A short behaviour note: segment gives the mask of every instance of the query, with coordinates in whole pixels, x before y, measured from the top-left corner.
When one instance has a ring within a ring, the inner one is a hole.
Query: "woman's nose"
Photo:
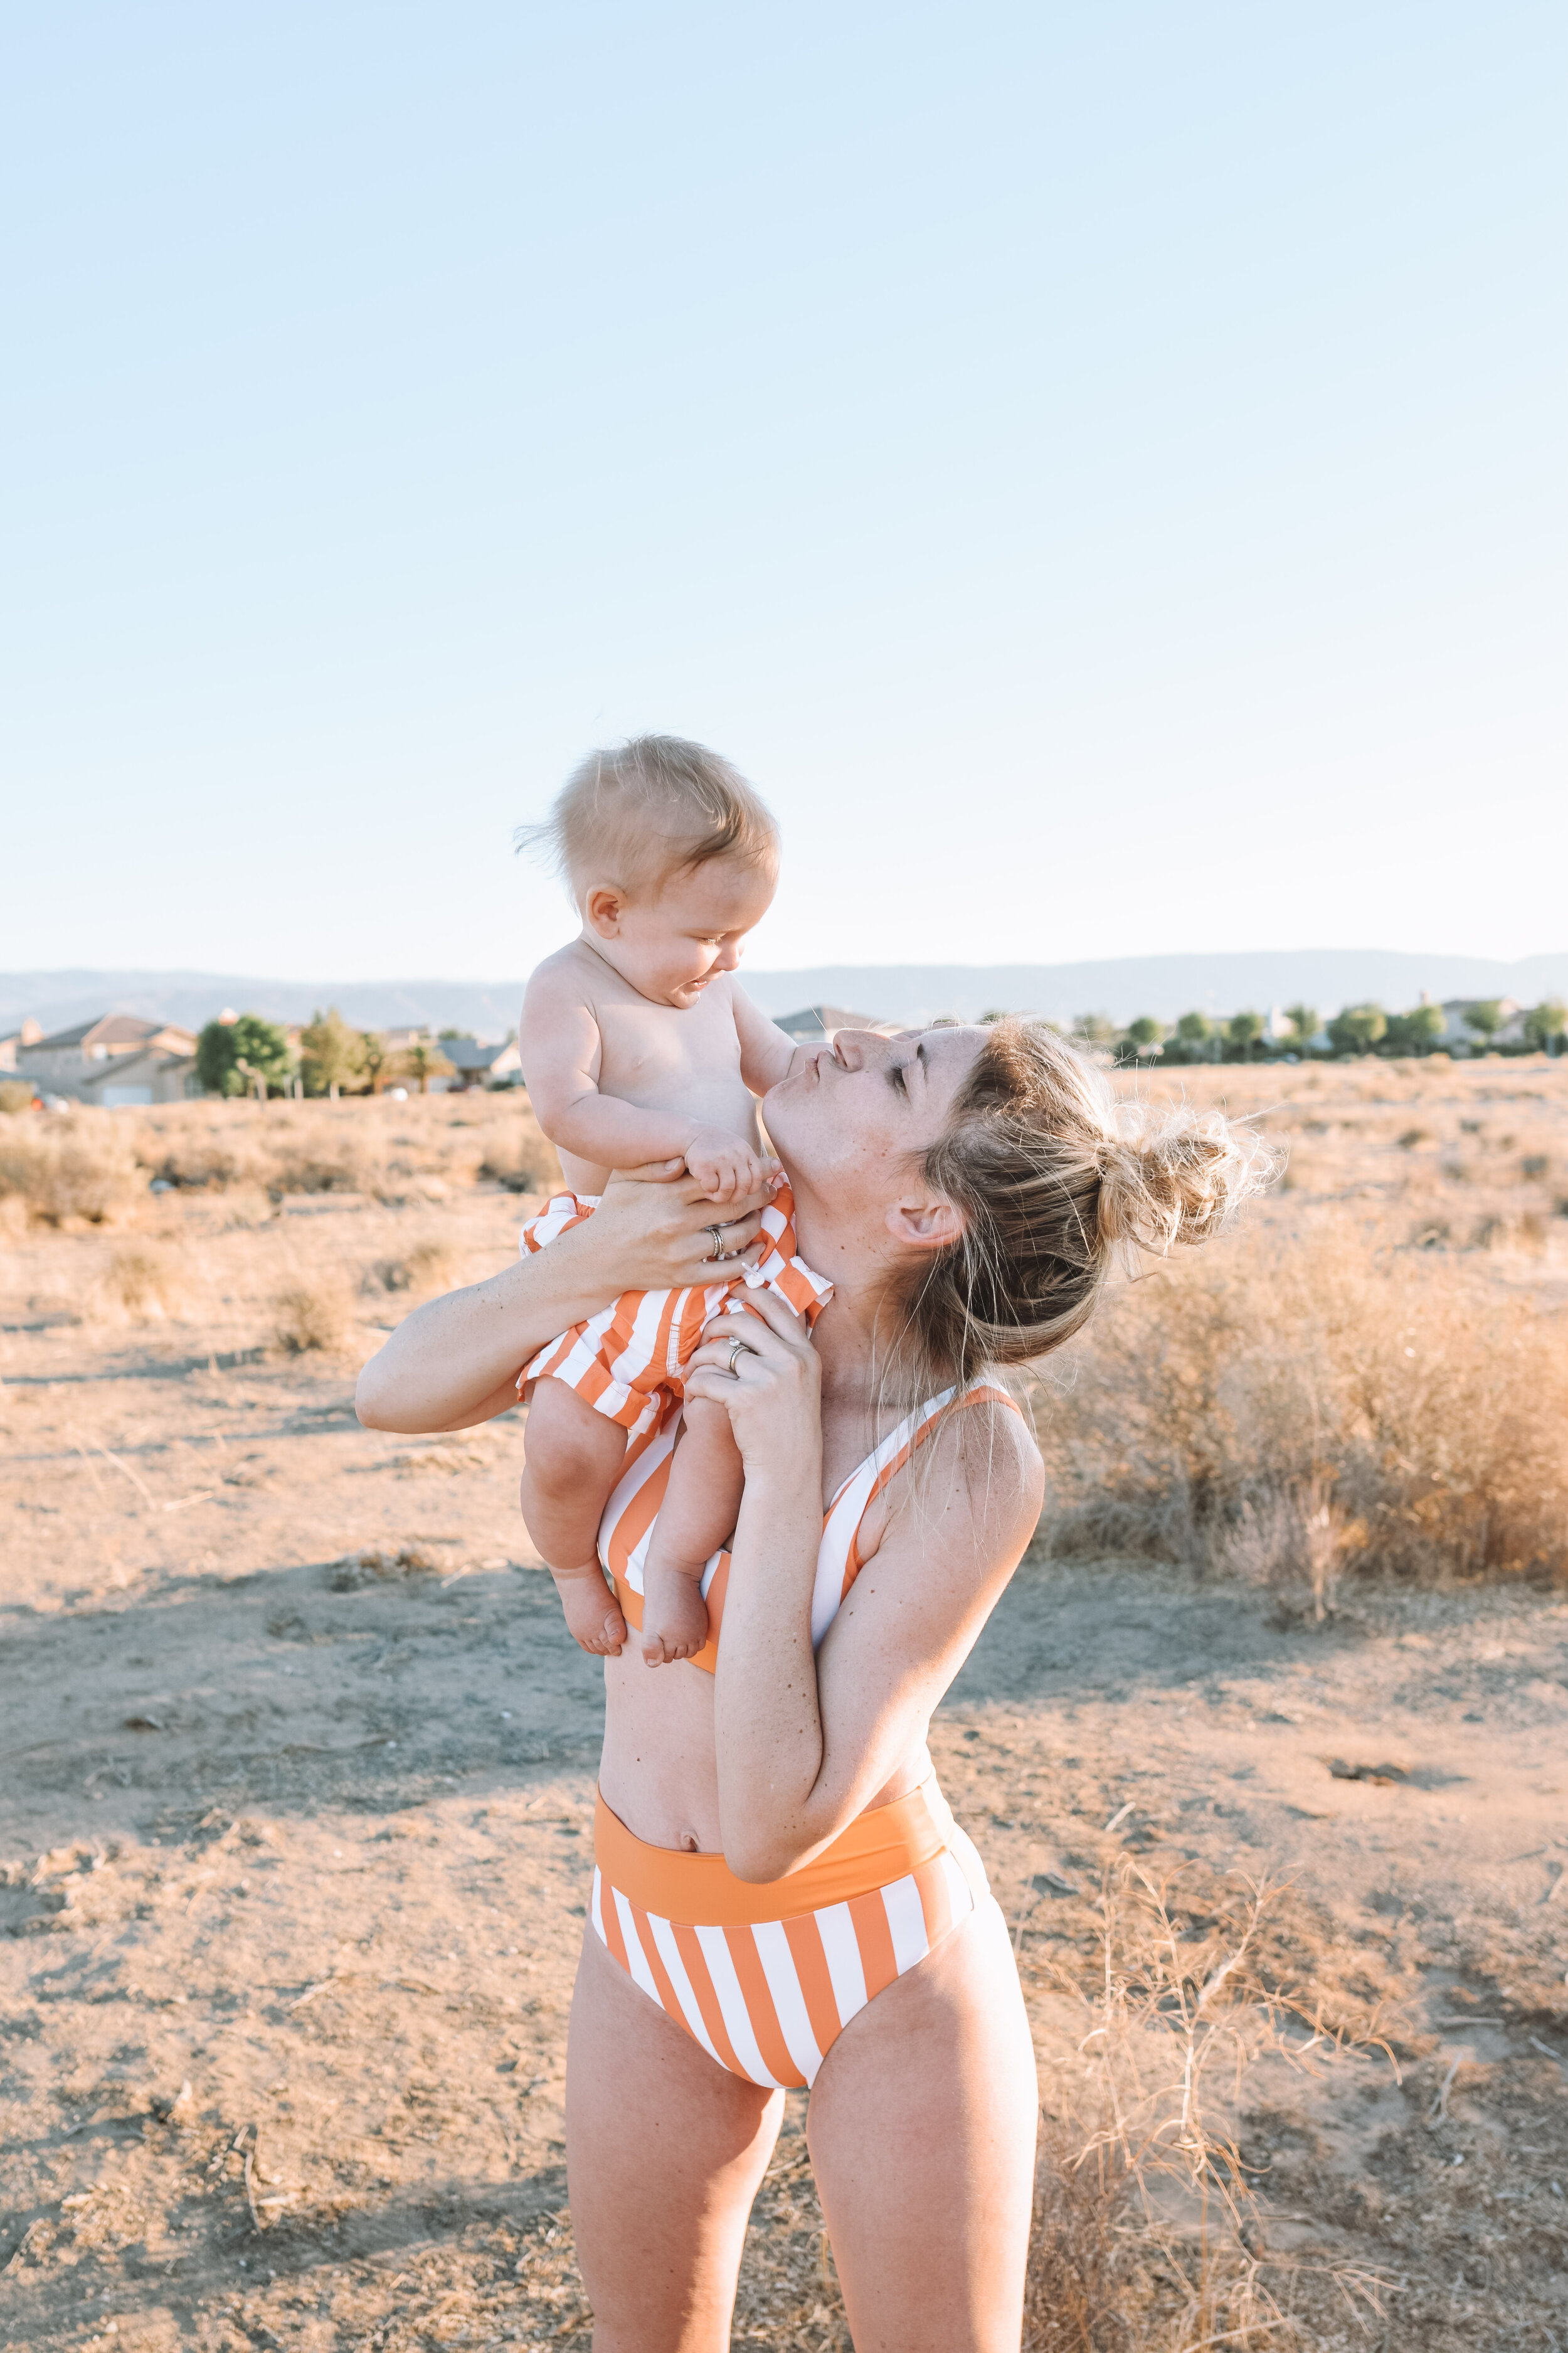
[[[855,1070],[863,1067],[875,1049],[882,1042],[871,1033],[847,1029],[841,1029],[835,1032],[833,1041],[834,1052],[845,1068]]]

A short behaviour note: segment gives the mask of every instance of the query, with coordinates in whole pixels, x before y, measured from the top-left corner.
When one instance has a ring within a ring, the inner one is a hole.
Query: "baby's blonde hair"
[[[1142,1251],[1158,1255],[1212,1238],[1235,1207],[1269,1180],[1275,1157],[1256,1133],[1215,1113],[1119,1102],[1105,1074],[1042,1021],[997,1020],[952,1107],[945,1131],[923,1156],[923,1179],[962,1212],[964,1229],[956,1243],[910,1264],[897,1302],[900,1372],[919,1394],[932,1379],[966,1381],[984,1367],[1027,1364],[1060,1345],[1087,1323],[1115,1265]]]
[[[775,877],[779,852],[778,828],[758,793],[732,765],[700,744],[668,735],[646,734],[616,748],[592,751],[574,768],[542,823],[520,827],[515,837],[519,849],[542,849],[579,902],[592,882],[612,883],[633,896],[656,896],[671,879],[717,859],[730,859]]]

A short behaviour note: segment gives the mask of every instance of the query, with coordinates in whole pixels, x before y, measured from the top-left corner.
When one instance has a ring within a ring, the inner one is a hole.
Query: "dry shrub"
[[[518,1121],[516,1130],[490,1142],[478,1168],[479,1176],[518,1194],[542,1193],[561,1181],[559,1165],[552,1147],[531,1117]]]
[[[351,1328],[351,1304],[346,1282],[340,1274],[330,1273],[313,1278],[301,1278],[275,1295],[272,1303],[274,1341],[286,1354],[300,1355],[311,1352],[340,1353],[347,1345]]]
[[[522,1190],[536,1189],[553,1178],[554,1162],[521,1092],[394,1101],[360,1099],[258,1103],[251,1100],[205,1101],[115,1114],[126,1122],[145,1172],[176,1187],[209,1189],[259,1188],[276,1198],[288,1193],[366,1193],[391,1203],[489,1176]]]
[[[405,1293],[416,1300],[455,1288],[457,1282],[457,1261],[451,1248],[439,1238],[427,1238],[396,1258],[378,1261],[367,1273],[363,1286],[367,1292],[376,1289],[392,1293]]]
[[[429,1554],[417,1547],[406,1546],[395,1550],[367,1547],[341,1558],[328,1569],[326,1581],[331,1591],[348,1592],[382,1583],[401,1581],[408,1577],[440,1574],[440,1565]]]
[[[1237,2140],[1237,2117],[1274,2069],[1321,2078],[1345,2054],[1351,2037],[1323,2026],[1319,2006],[1303,1999],[1279,1969],[1279,1889],[1240,1877],[1184,1890],[1181,1872],[1159,1883],[1125,1855],[1109,1868],[1103,1883],[1098,1978],[1088,1986],[1057,1971],[1075,2019],[1076,2045],[1056,2068],[1047,2110],[1026,2295],[1025,2353],[1192,2353],[1221,2343],[1239,2348],[1315,2341],[1300,2311],[1306,2286],[1328,2287],[1342,2311],[1376,2316],[1384,2282],[1367,2269],[1272,2253],[1268,2202]],[[1379,2039],[1359,2044],[1389,2054]]]
[[[34,1092],[31,1083],[8,1080],[0,1080],[0,1115],[13,1116],[30,1112],[34,1099]]]
[[[373,1189],[377,1173],[376,1157],[365,1148],[367,1141],[344,1124],[332,1130],[300,1106],[224,1106],[197,1125],[184,1126],[152,1159],[154,1173],[174,1187],[221,1190],[252,1186],[276,1198],[288,1193],[361,1192]]]
[[[58,1227],[75,1219],[99,1225],[117,1220],[145,1195],[148,1177],[137,1159],[131,1135],[113,1113],[83,1110],[68,1113],[6,1122],[0,1133],[0,1194],[20,1203],[32,1222]]]
[[[163,1254],[132,1246],[113,1252],[96,1286],[91,1303],[94,1314],[99,1320],[144,1322],[163,1317],[169,1312],[173,1292],[173,1269]]]
[[[1373,1249],[1327,1219],[1297,1237],[1251,1236],[1160,1269],[1113,1296],[1080,1354],[1076,1384],[1043,1403],[1037,1419],[1055,1491],[1047,1541],[1058,1553],[1139,1552],[1242,1571],[1327,1605],[1341,1572],[1379,1570],[1414,1578],[1568,1575],[1568,1324],[1524,1297],[1501,1296],[1471,1270],[1436,1253]]]

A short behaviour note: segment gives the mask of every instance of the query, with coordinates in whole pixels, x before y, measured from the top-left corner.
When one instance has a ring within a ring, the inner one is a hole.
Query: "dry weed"
[[[84,1111],[33,1119],[7,1120],[0,1130],[0,1194],[19,1200],[31,1221],[58,1228],[74,1220],[104,1225],[123,1217],[146,1192],[147,1178],[137,1159],[131,1134],[112,1113]]]
[[[458,1260],[449,1246],[438,1238],[426,1238],[396,1258],[380,1261],[367,1272],[363,1287],[368,1293],[378,1290],[389,1293],[407,1293],[411,1300],[421,1299],[454,1288],[458,1282]]]
[[[145,1322],[168,1314],[174,1293],[173,1270],[164,1254],[132,1246],[113,1251],[92,1293],[89,1309],[94,1320]]]
[[[95,1188],[117,1207],[145,1192],[153,1181],[179,1190],[263,1190],[274,1199],[294,1193],[357,1193],[395,1205],[489,1179],[526,1192],[545,1187],[559,1173],[523,1092],[414,1101],[200,1102],[108,1112],[84,1106],[56,1117],[6,1120],[0,1139],[0,1194],[24,1198],[35,1219],[100,1218],[108,1212],[81,1203]]]
[[[286,1354],[298,1355],[317,1351],[331,1354],[342,1353],[350,1336],[352,1314],[348,1286],[340,1273],[325,1272],[310,1279],[302,1277],[276,1294],[272,1303],[274,1340]]]
[[[418,1547],[405,1546],[395,1550],[368,1547],[344,1556],[331,1566],[327,1574],[328,1589],[337,1592],[356,1591],[378,1583],[395,1582],[410,1577],[439,1575],[440,1566],[430,1554]]]
[[[1047,1539],[1058,1554],[1146,1553],[1245,1572],[1327,1609],[1342,1573],[1379,1569],[1418,1578],[1568,1575],[1568,1323],[1527,1297],[1500,1295],[1460,1261],[1367,1246],[1346,1221],[1323,1219],[1305,1234],[1243,1239],[1185,1263],[1166,1265],[1114,1296],[1079,1356],[1074,1386],[1042,1397],[1037,1421],[1055,1490]]]
[[[1316,2341],[1300,2308],[1325,2287],[1353,2315],[1376,2316],[1384,2281],[1363,2267],[1310,2261],[1270,2250],[1268,2203],[1237,2141],[1238,2118],[1267,2069],[1321,2075],[1346,2053],[1347,2034],[1332,2029],[1272,1966],[1280,1890],[1241,1878],[1184,1894],[1180,1872],[1159,1883],[1125,1855],[1108,1869],[1102,1886],[1099,1983],[1089,1989],[1059,1971],[1083,2031],[1057,2068],[1047,2107],[1026,2291],[1025,2353],[1202,2353],[1200,2348]]]
[[[560,1181],[559,1165],[552,1148],[530,1116],[527,1122],[519,1121],[516,1132],[497,1139],[489,1145],[478,1170],[480,1176],[518,1194],[541,1193]]]

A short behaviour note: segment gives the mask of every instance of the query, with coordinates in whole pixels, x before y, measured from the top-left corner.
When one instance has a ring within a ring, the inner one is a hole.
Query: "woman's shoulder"
[[[1004,1509],[1009,1493],[1016,1493],[1020,1509],[1030,1508],[1037,1519],[1044,1489],[1044,1465],[1030,1416],[1003,1383],[994,1379],[974,1384],[942,1418],[933,1441],[953,1465],[965,1489],[977,1500],[982,1493],[994,1493]]]
[[[1044,1496],[1044,1467],[1030,1419],[1001,1383],[977,1385],[935,1417],[925,1443],[903,1472],[874,1497],[862,1522],[857,1549],[863,1564],[905,1527],[924,1553],[937,1532],[962,1534],[963,1547],[1007,1565],[1008,1574],[1035,1531]]]

